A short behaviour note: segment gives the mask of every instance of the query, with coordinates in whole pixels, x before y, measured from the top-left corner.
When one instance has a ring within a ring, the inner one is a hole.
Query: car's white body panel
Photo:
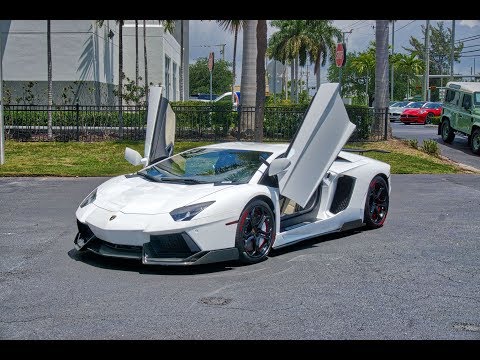
[[[354,128],[348,119],[343,103],[338,96],[337,84],[328,84],[321,87],[324,98],[313,101],[303,123],[292,144],[276,144],[235,142],[210,145],[205,148],[262,151],[272,153],[258,169],[247,184],[191,184],[154,182],[135,174],[117,176],[100,185],[96,191],[96,199],[91,203],[77,209],[76,216],[79,226],[88,227],[89,239],[84,239],[85,243],[74,241],[78,250],[84,247],[93,238],[97,238],[109,246],[136,247],[136,251],[144,247],[142,258],[144,263],[152,263],[151,254],[146,254],[145,246],[156,236],[182,236],[195,254],[205,254],[209,252],[224,251],[228,259],[235,259],[235,240],[239,219],[247,204],[254,199],[262,199],[270,204],[275,214],[275,238],[272,247],[277,248],[302,240],[333,232],[363,225],[366,194],[371,180],[379,173],[386,179],[390,193],[390,165],[366,157],[341,150]],[[280,213],[280,198],[286,197],[293,200],[303,208],[317,189],[321,193],[312,210],[307,211],[308,221],[287,225]],[[286,156],[292,161],[290,167],[278,177],[278,187],[261,181],[267,177],[268,164],[280,156]],[[187,221],[175,221],[170,214],[173,210],[187,206],[211,201],[215,202]],[[342,192],[337,188],[341,178],[350,180],[350,193],[344,196],[345,205],[339,211],[332,203],[336,194]],[[160,259],[155,263],[166,264],[188,264],[217,261],[214,257],[193,257],[188,259]],[[155,139],[147,132],[145,157],[156,152],[152,147]],[[100,251],[89,249],[107,256],[130,257],[117,250]],[[156,114],[146,121],[153,123],[160,117]]]

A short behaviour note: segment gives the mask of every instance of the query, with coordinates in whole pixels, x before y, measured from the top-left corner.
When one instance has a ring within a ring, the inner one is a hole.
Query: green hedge
[[[217,102],[186,101],[182,102],[170,102],[176,115],[177,134],[183,138],[196,138],[204,136],[205,134],[225,137],[238,126],[239,112],[232,109],[230,102]],[[300,125],[309,105],[285,104],[278,106],[266,106],[264,116],[264,139],[269,140],[290,140]],[[119,123],[118,111],[110,109],[100,109],[93,107],[84,108],[80,107],[78,114],[78,127],[118,127]],[[42,110],[25,110],[5,105],[4,110],[5,125],[30,126],[47,126],[48,118],[46,107],[42,107]],[[369,138],[373,121],[373,111],[369,107],[346,105],[347,112],[351,120],[357,127],[353,137],[357,140],[364,140]],[[52,114],[53,126],[77,127],[77,112],[73,109],[68,111],[55,108]],[[123,126],[128,127],[144,127],[146,120],[146,111],[143,107],[131,111],[123,110]],[[252,126],[254,117],[254,108],[248,108],[249,116]]]
[[[53,126],[77,126],[77,122],[79,126],[110,127],[108,126],[117,127],[119,123],[119,115],[118,111],[104,110],[99,111],[81,110],[78,113],[78,122],[76,111],[53,110],[52,113],[52,122]],[[48,122],[48,111],[26,110],[13,110],[6,106],[4,108],[4,122],[6,126],[10,125],[25,126],[47,126]],[[123,125],[126,127],[130,126],[133,127],[143,126],[146,118],[146,111],[144,109],[137,111],[122,111]]]

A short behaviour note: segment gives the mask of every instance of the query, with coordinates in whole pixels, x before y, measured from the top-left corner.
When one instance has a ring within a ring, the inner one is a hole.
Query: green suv
[[[446,88],[441,118],[438,128],[438,134],[441,135],[443,141],[450,144],[454,139],[456,133],[463,134],[468,136],[468,142],[474,154],[480,154],[480,82],[448,82]]]

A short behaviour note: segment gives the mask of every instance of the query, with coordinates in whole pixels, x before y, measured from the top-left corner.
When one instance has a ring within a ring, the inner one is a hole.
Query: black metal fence
[[[73,105],[51,106],[51,126],[49,126],[48,105],[4,105],[4,118],[6,138],[21,141],[44,141],[48,140],[63,141],[140,140],[145,139],[146,125],[146,108],[142,106],[85,106]],[[172,107],[176,115],[176,139],[187,141],[230,141],[234,140],[249,141],[254,140],[255,122],[255,107],[243,107],[233,110],[228,106],[200,105],[202,106],[174,105]],[[267,106],[264,110],[263,135],[264,141],[290,141],[301,123],[307,110],[307,106]],[[356,129],[348,141],[379,141],[387,138],[388,108],[379,110],[358,106],[347,106],[347,112],[352,122],[356,124]],[[48,137],[50,127],[52,136]]]

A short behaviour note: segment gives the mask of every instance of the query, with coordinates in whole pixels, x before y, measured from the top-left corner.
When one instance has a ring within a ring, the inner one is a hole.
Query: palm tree
[[[52,124],[52,106],[53,102],[52,95],[52,64],[51,41],[51,20],[47,20],[47,66],[48,70],[47,73],[48,81],[47,96],[48,100],[47,111],[47,116],[48,120],[47,125],[47,136],[50,141],[53,137]]]
[[[410,94],[411,78],[419,74],[423,73],[426,64],[413,53],[409,55],[400,53],[396,55],[396,63],[398,67],[401,72],[406,74],[407,80],[406,78],[407,88],[407,94],[406,96],[409,100]]]
[[[147,51],[146,32],[146,22],[147,21],[143,20],[143,37],[144,57],[144,72],[145,76],[144,80],[145,96],[145,103],[148,103],[148,72],[147,55]]]
[[[258,20],[256,29],[257,47],[256,72],[257,85],[256,94],[255,124],[255,141],[259,142],[263,141],[263,127],[265,99],[265,93],[266,89],[265,82],[265,57],[267,46],[267,24],[266,20]]]
[[[234,87],[236,79],[236,54],[237,48],[238,32],[244,28],[247,20],[219,20],[218,23],[225,29],[223,30],[229,31],[234,33],[234,47],[233,52],[232,75],[232,103],[234,100]]]
[[[244,133],[252,129],[249,129],[249,114],[247,108],[256,106],[256,91],[257,87],[256,80],[256,61],[257,53],[256,34],[257,20],[247,20],[244,28],[243,39],[242,69],[241,82],[241,110],[242,108],[241,117],[241,132]]]
[[[353,69],[361,75],[365,75],[366,81],[366,97],[367,107],[370,103],[370,98],[368,89],[369,87],[369,78],[370,74],[374,73],[376,64],[375,57],[375,49],[370,47],[367,51],[360,54],[356,57],[352,59],[352,63],[351,64]]]
[[[310,51],[309,56],[314,63],[314,73],[316,76],[316,88],[318,89],[320,85],[320,74],[321,66],[325,65],[329,55],[335,47],[335,43],[341,40],[342,34],[340,30],[331,24],[332,20],[307,20],[307,31],[312,40],[312,47]]]
[[[123,91],[123,79],[124,75],[123,70],[123,26],[124,20],[116,20],[117,25],[118,23],[119,31],[119,75],[118,94],[119,116],[119,136],[121,140],[123,137],[123,113],[122,109],[123,103],[123,97],[122,99],[123,94],[122,89]]]
[[[306,30],[306,20],[271,20],[271,25],[279,28],[280,30],[271,36],[268,44],[269,52],[274,60],[275,59],[284,62],[290,61],[292,73],[292,89],[291,94],[292,100],[297,99],[298,87],[297,81],[298,73],[298,66],[305,66],[308,55],[313,46],[313,42]]]
[[[388,35],[389,29],[388,24],[388,20],[376,20],[376,24],[375,28],[376,36],[375,41],[376,47],[375,89],[375,113],[380,115],[375,116],[374,128],[378,131],[385,131],[385,140],[392,137],[392,130],[389,121],[385,117],[383,112],[388,108],[389,90],[389,62]],[[388,129],[384,129],[386,125]]]
[[[135,83],[137,88],[138,88],[139,74],[139,57],[138,38],[138,20],[135,20],[135,62],[136,60],[135,67],[136,65],[135,72]]]

